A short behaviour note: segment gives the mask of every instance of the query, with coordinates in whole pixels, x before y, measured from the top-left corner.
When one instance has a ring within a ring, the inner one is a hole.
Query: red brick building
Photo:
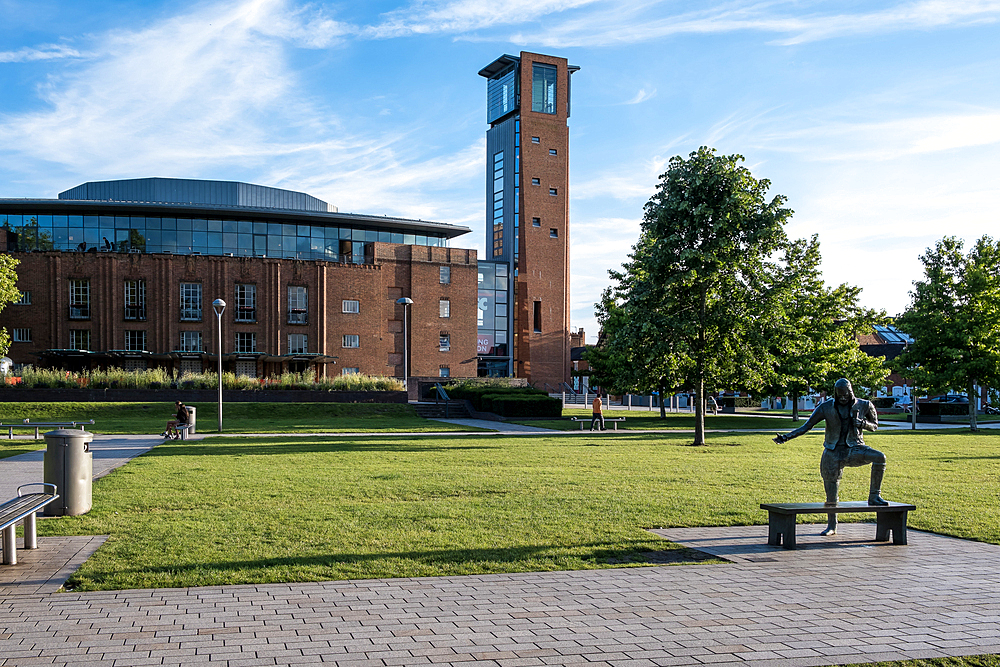
[[[133,368],[164,366],[181,371],[212,370],[217,362],[219,324],[211,302],[220,297],[227,305],[221,319],[223,360],[227,369],[255,376],[312,368],[320,375],[359,373],[402,377],[404,348],[402,296],[413,299],[406,316],[409,326],[409,377],[476,376],[476,303],[477,259],[475,250],[447,247],[448,239],[470,231],[463,227],[423,221],[344,214],[307,195],[246,184],[165,179],[89,183],[62,194],[58,200],[0,200],[0,249],[21,261],[17,271],[23,300],[0,311],[0,322],[14,337],[8,356],[15,362],[74,368],[112,365]]]

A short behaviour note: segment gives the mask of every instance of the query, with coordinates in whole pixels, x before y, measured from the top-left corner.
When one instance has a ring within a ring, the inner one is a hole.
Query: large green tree
[[[0,312],[8,304],[20,299],[20,293],[16,286],[17,276],[15,269],[19,261],[6,254],[0,254]],[[0,355],[6,355],[11,341],[5,326],[0,331]]]
[[[884,312],[865,309],[859,303],[861,288],[845,284],[827,288],[820,269],[821,259],[819,238],[815,235],[808,239],[794,240],[786,246],[783,256],[785,290],[781,316],[777,321],[777,329],[772,336],[772,353],[776,360],[776,380],[770,391],[792,397],[793,419],[798,419],[797,398],[810,389],[832,391],[834,382],[841,377],[848,377],[856,387],[874,388],[881,385],[889,371],[881,357],[873,358],[860,349],[858,334],[870,333],[872,325],[886,321]]]
[[[1000,244],[988,236],[982,236],[966,255],[961,239],[946,236],[919,258],[924,266],[924,280],[914,281],[910,307],[898,318],[898,326],[914,339],[905,352],[894,360],[894,367],[916,381],[917,385],[936,393],[960,388],[968,393],[971,430],[977,430],[975,385],[996,387],[1000,374]]]
[[[704,444],[704,400],[706,384],[710,387],[761,388],[772,383],[775,364],[767,334],[774,329],[782,290],[777,264],[769,259],[786,243],[784,224],[793,212],[784,206],[786,199],[780,195],[768,199],[769,180],[756,178],[743,165],[741,155],[718,156],[714,149],[703,147],[686,158],[674,157],[644,210],[640,237],[622,271],[610,271],[614,283],[597,306],[597,315],[607,340],[605,353],[614,365],[615,387],[643,390],[655,385],[692,389],[696,395],[695,445]]]

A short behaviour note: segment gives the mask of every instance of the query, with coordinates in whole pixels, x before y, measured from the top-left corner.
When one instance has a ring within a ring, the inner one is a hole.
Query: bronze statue
[[[889,505],[880,495],[881,484],[886,466],[886,458],[884,454],[864,444],[863,430],[873,431],[878,429],[877,413],[870,401],[855,398],[851,383],[842,377],[835,383],[834,398],[826,400],[817,407],[804,425],[784,435],[778,435],[773,440],[780,444],[807,432],[822,420],[826,422],[824,449],[820,466],[826,494],[826,505],[836,505],[839,499],[839,484],[844,468],[872,465],[868,505]],[[828,516],[828,525],[821,535],[836,535],[837,515],[831,512]]]

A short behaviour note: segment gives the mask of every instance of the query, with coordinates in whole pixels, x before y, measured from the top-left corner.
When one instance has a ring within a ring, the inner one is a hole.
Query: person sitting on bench
[[[839,484],[845,467],[872,465],[868,503],[872,506],[884,506],[890,504],[880,496],[881,485],[886,467],[886,455],[864,444],[863,430],[875,431],[878,427],[877,412],[870,401],[855,398],[850,381],[843,377],[835,382],[834,398],[826,400],[817,407],[804,425],[784,435],[779,434],[772,440],[780,444],[805,433],[822,420],[826,423],[824,446],[820,467],[826,494],[826,505],[837,505],[839,498]],[[828,513],[828,525],[821,535],[837,535],[837,513]]]
[[[177,439],[180,435],[177,427],[187,427],[190,415],[188,410],[181,401],[175,401],[177,412],[174,419],[167,422],[166,431],[160,435],[168,439]]]

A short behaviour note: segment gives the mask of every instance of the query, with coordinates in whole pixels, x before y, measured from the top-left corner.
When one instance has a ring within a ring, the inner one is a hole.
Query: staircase
[[[435,418],[440,419],[446,418],[446,402],[420,402],[413,405],[418,416],[431,419]],[[467,409],[464,401],[455,400],[447,401],[447,418],[459,419],[464,418],[471,418]]]

